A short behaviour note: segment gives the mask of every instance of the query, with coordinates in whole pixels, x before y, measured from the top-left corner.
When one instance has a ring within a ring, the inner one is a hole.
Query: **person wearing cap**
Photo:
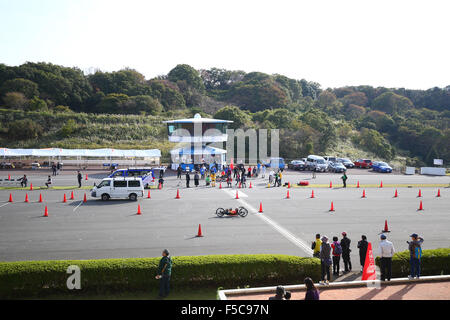
[[[408,277],[409,279],[413,279],[414,277],[419,278],[420,276],[420,262],[422,254],[422,250],[421,246],[424,240],[424,239],[418,236],[418,234],[414,233],[410,235],[412,241],[407,241],[408,245],[409,245],[410,259],[410,274]]]
[[[382,233],[380,237],[381,240],[379,244],[380,260],[381,281],[390,281],[391,277],[392,269],[392,258],[395,251],[392,242],[386,240],[386,236]]]
[[[170,289],[170,281],[172,265],[172,260],[170,256],[169,252],[166,248],[162,253],[162,257],[159,263],[158,270],[156,278],[160,280],[159,298],[164,298],[168,296]]]
[[[350,248],[351,241],[347,236],[346,232],[342,232],[342,236],[343,236],[342,240],[340,242],[342,249],[342,257],[344,265],[345,272],[353,271],[352,270],[352,266],[350,256],[351,249]]]
[[[329,284],[329,280],[331,279],[330,272],[330,268],[332,264],[331,255],[331,247],[329,243],[328,242],[328,237],[324,235],[321,239],[322,243],[320,252],[321,266],[321,279],[320,283],[323,284]],[[327,275],[327,279],[325,283],[325,274]]]
[[[357,246],[359,250],[360,261],[361,267],[361,272],[363,272],[363,267],[364,269],[365,262],[368,246],[367,238],[365,235],[361,235],[361,240],[359,241]]]

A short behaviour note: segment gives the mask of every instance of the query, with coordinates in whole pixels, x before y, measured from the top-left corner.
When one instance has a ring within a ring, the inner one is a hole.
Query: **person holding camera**
[[[415,233],[414,233],[410,236],[412,240],[413,241],[407,241],[407,242],[409,246],[410,258],[410,274],[408,277],[409,279],[413,279],[416,277],[418,280],[420,276],[420,262],[422,254],[422,250],[421,246],[424,240],[424,239],[420,237]]]

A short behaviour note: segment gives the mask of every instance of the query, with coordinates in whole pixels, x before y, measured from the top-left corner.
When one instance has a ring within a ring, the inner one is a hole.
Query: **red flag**
[[[363,273],[361,281],[362,280],[376,280],[376,269],[373,255],[372,246],[370,242],[369,241],[368,245]]]

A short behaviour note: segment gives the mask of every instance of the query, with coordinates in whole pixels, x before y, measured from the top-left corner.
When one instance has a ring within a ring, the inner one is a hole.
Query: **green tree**
[[[393,114],[399,112],[403,112],[413,107],[412,102],[407,98],[399,95],[392,92],[386,92],[375,98],[372,104],[372,108],[383,111],[389,114]]]
[[[60,130],[60,135],[63,137],[68,137],[72,135],[76,130],[77,129],[77,125],[74,119],[69,119]]]
[[[15,92],[7,92],[3,98],[4,105],[5,104],[8,108],[15,109],[23,109],[27,107],[28,101],[24,95],[23,93]]]
[[[20,78],[16,78],[14,79],[5,81],[1,87],[0,88],[0,92],[2,93],[13,92],[18,92],[23,94],[26,98],[30,99],[34,97],[35,96],[39,96],[38,85],[32,81],[26,79]]]
[[[46,102],[43,100],[37,97],[32,98],[34,99],[29,100],[26,109],[30,111],[41,111],[48,110],[48,106]]]
[[[205,87],[202,79],[200,76],[199,72],[190,66],[186,64],[179,64],[168,73],[168,79],[172,82],[176,83],[178,81],[186,81],[187,85],[197,90],[201,93],[205,92]]]
[[[41,126],[30,119],[25,119],[21,120],[16,120],[10,123],[8,129],[8,135],[10,139],[19,140],[23,140],[36,139],[40,137],[43,133],[43,129]]]
[[[214,116],[215,117],[213,118],[233,121],[233,123],[229,124],[228,127],[233,129],[244,128],[250,123],[251,119],[250,115],[243,111],[239,108],[235,106],[227,106],[225,107],[220,109]]]

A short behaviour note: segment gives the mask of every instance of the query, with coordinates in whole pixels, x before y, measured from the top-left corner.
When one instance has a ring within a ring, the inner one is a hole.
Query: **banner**
[[[363,271],[362,279],[360,280],[376,280],[376,268],[373,255],[372,246],[370,242],[369,241],[366,254],[365,263]]]

